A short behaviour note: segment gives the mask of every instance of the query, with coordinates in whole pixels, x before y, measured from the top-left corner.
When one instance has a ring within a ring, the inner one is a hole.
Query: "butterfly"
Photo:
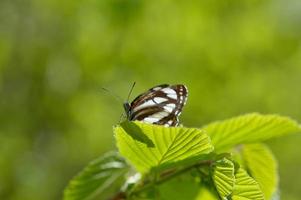
[[[143,93],[138,96],[130,103],[128,101],[123,104],[124,109],[128,120],[136,120],[151,124],[163,125],[168,127],[171,126],[178,126],[179,122],[178,118],[182,111],[183,107],[186,103],[188,95],[188,91],[185,85],[180,84],[174,85],[163,84],[154,87]]]

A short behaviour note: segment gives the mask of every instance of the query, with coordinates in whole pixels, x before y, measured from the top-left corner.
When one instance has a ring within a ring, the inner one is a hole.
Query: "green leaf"
[[[113,189],[119,190],[120,186],[119,184],[117,187],[111,187],[117,182],[118,178],[122,176],[128,171],[128,167],[122,158],[119,157],[116,153],[112,152],[105,155],[93,161],[86,166],[83,171],[78,174],[77,176],[72,179],[67,187],[64,192],[64,200],[77,200],[90,199],[98,195],[104,196],[103,194],[108,187],[115,188]]]
[[[191,200],[196,199],[199,192],[200,185],[190,173],[186,173],[179,176],[168,181],[157,187],[158,189],[158,195],[160,197],[155,199],[166,200]]]
[[[278,188],[278,176],[277,163],[274,157],[274,156],[270,150],[266,145],[260,144],[250,144],[248,145],[244,145],[242,152],[244,163],[246,168],[250,174],[259,184],[261,188],[264,193],[266,199],[271,199],[271,198],[277,190]]]
[[[218,197],[214,195],[210,190],[205,187],[201,187],[199,191],[199,193],[196,199],[194,200],[217,200],[218,198]]]
[[[255,113],[252,113],[222,121],[218,121],[210,124],[204,127],[204,129],[211,139],[216,151],[218,152],[226,150],[236,145],[246,143],[254,143],[264,141],[271,138],[285,135],[291,133],[299,132],[301,129],[297,122],[287,117],[276,115],[263,115]]]
[[[241,168],[239,168],[235,175],[235,183],[231,197],[232,200],[263,200],[265,199],[263,194],[258,183],[251,177],[248,175],[246,171]]]
[[[213,168],[213,176],[212,176],[214,184],[222,200],[223,199],[227,199],[228,196],[232,193],[234,185],[235,180],[234,171],[235,171],[233,162],[227,159],[228,158],[223,158],[223,159],[216,161],[216,162]]]
[[[141,173],[145,173],[154,167],[167,166],[165,165],[171,166],[177,162],[192,158],[196,158],[201,155],[206,154],[214,150],[210,142],[210,139],[205,133],[199,129],[194,128],[174,127],[167,127],[148,124],[140,122],[129,122],[127,121],[114,128],[115,135],[120,153]]]

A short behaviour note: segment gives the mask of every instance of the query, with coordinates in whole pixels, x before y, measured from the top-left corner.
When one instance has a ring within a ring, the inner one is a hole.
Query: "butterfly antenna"
[[[127,102],[128,102],[131,94],[136,83],[137,82],[134,82],[131,88],[127,98]]]
[[[120,102],[123,102],[122,98],[116,94],[103,87],[101,89],[114,97]]]

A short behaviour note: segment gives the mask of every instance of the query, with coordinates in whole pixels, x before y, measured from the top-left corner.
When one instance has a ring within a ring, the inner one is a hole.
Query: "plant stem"
[[[148,189],[154,185],[159,185],[169,180],[187,172],[195,168],[201,167],[204,166],[209,166],[214,162],[211,160],[207,160],[200,162],[184,168],[176,171],[173,173],[169,175],[165,176],[158,180],[157,178],[155,181],[144,185],[140,188],[135,191],[133,191],[132,195],[134,195],[142,192]]]

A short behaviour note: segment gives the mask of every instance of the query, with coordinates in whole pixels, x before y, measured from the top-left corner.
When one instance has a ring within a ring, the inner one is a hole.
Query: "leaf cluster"
[[[290,118],[277,115],[265,115],[252,113],[221,121],[214,122],[200,128],[174,127],[167,127],[147,124],[139,122],[124,122],[113,128],[119,152],[110,153],[92,162],[78,175],[71,180],[64,193],[64,200],[99,199],[134,199],[173,199],[212,200],[216,199],[229,200],[268,200],[276,198],[279,192],[277,162],[269,148],[263,142],[272,138],[286,135],[290,133],[300,132],[300,125]]]

